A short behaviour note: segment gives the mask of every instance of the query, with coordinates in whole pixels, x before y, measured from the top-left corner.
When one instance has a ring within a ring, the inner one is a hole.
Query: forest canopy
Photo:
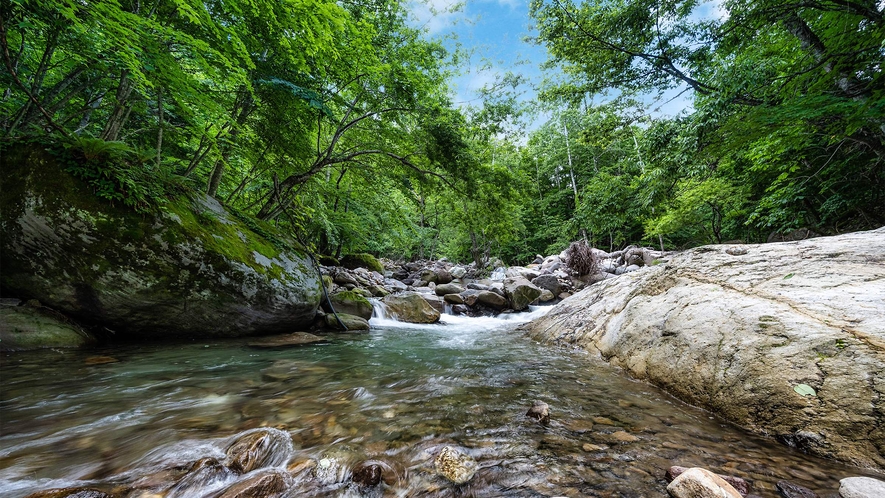
[[[453,104],[452,82],[462,55],[413,25],[403,4],[395,1],[257,0],[149,0],[82,2],[63,0],[11,0],[0,5],[0,127],[4,146],[27,139],[65,150],[79,161],[70,170],[90,182],[99,196],[140,209],[162,209],[163,197],[203,191],[245,215],[277,224],[320,254],[336,256],[360,252],[398,258],[446,257],[485,265],[495,258],[515,263],[564,249],[571,240],[584,239],[607,249],[637,243],[679,247],[738,239],[752,243],[803,226],[823,235],[885,225],[885,100],[881,65],[885,57],[883,3],[872,0],[772,1],[726,0],[723,18],[698,15],[703,3],[697,0],[535,0],[530,5],[538,43],[548,48],[551,76],[534,103],[519,99],[520,76],[506,74],[489,86],[478,105]],[[652,117],[644,101],[674,89],[688,95],[693,106],[674,118]],[[523,131],[528,115],[550,118],[529,132]]]

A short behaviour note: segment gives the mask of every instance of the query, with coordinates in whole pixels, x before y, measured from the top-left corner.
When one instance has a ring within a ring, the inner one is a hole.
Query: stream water
[[[253,349],[246,339],[191,343],[122,345],[89,351],[51,350],[3,354],[0,369],[0,496],[12,498],[58,487],[90,487],[123,497],[215,497],[256,475],[276,474],[286,489],[276,496],[519,496],[666,497],[664,471],[672,465],[699,466],[751,480],[757,496],[776,497],[775,482],[784,479],[834,497],[840,478],[855,475],[883,476],[803,454],[769,440],[749,435],[646,384],[635,382],[592,355],[539,345],[514,331],[515,324],[533,317],[529,313],[501,318],[444,317],[444,324],[414,326],[374,317],[370,334],[332,336],[328,342],[287,349]],[[446,444],[468,454],[478,462],[478,472],[466,485],[455,485],[434,474],[433,456]],[[258,433],[268,441],[254,469],[239,475],[222,466],[228,446]],[[383,468],[383,483],[370,489],[350,482],[353,468],[368,459]],[[552,422],[545,426],[524,416],[535,399],[549,403]]]

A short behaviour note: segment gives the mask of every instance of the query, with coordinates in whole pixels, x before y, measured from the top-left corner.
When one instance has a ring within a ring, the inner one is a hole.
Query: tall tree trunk
[[[164,125],[163,93],[163,89],[160,85],[157,90],[158,123],[158,133],[156,149],[156,168],[160,168],[161,163]]]
[[[224,171],[225,165],[225,159],[220,157],[216,162],[208,184],[207,190],[207,194],[211,197],[215,197]]]
[[[129,102],[129,98],[134,88],[134,84],[129,77],[129,70],[125,69],[121,73],[120,79],[115,96],[115,106],[106,124],[105,128],[100,136],[103,140],[114,141],[118,139],[120,132],[125,124],[131,110],[131,106]]]

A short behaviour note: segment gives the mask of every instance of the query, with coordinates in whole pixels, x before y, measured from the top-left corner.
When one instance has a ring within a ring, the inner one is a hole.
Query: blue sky
[[[469,60],[465,61],[462,69],[464,74],[455,80],[454,101],[460,105],[470,104],[479,105],[475,91],[494,80],[496,75],[509,70],[523,75],[531,85],[538,85],[543,77],[539,66],[548,58],[544,47],[535,45],[525,39],[534,35],[531,29],[532,20],[528,15],[528,0],[465,0],[461,2],[454,0],[413,0],[410,8],[415,24],[424,28],[429,36],[446,40],[447,46],[454,47],[455,40],[471,53]],[[658,109],[653,115],[675,115],[688,106],[687,93],[669,102],[680,91],[674,91],[657,103]],[[709,0],[698,8],[696,14],[700,17],[723,17],[722,0]],[[535,93],[529,84],[524,86],[524,99],[533,99]],[[533,128],[542,124],[535,122]]]

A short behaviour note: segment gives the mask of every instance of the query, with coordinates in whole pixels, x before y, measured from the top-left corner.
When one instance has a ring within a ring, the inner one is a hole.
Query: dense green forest
[[[0,4],[0,124],[4,145],[26,141],[47,145],[67,155],[71,172],[89,181],[99,196],[140,209],[162,209],[165,197],[204,191],[241,213],[278,224],[318,253],[337,256],[358,251],[399,258],[445,257],[484,264],[495,257],[514,264],[564,249],[570,241],[583,238],[605,249],[636,243],[673,248],[728,240],[765,241],[771,233],[806,227],[823,234],[885,226],[885,41],[885,4],[876,0],[727,0],[725,19],[697,18],[698,0],[534,0],[531,7],[539,43],[549,50],[551,75],[533,103],[518,99],[519,76],[507,75],[485,90],[483,101],[471,107],[453,104],[451,84],[462,57],[411,24],[406,6],[394,0],[119,0],[115,1],[9,0]],[[676,118],[651,118],[644,101],[675,88],[691,96],[692,108]],[[550,118],[531,133],[520,129],[539,115]]]

